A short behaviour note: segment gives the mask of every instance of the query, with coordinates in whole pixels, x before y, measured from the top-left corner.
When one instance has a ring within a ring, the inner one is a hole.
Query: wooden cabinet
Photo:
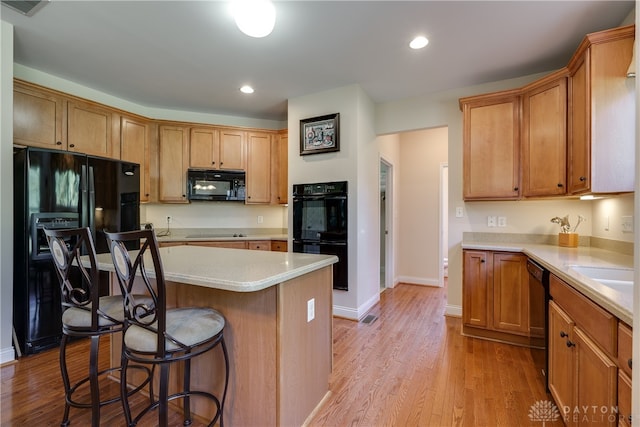
[[[587,35],[568,64],[570,74],[568,92],[569,99],[568,120],[568,192],[573,195],[586,192],[602,193],[629,192],[634,190],[635,152],[635,79],[628,79],[625,75],[632,58],[635,27],[629,26]]]
[[[260,241],[249,241],[248,243],[248,247],[250,250],[254,250],[271,251],[271,242],[266,240],[262,240]]]
[[[247,140],[247,156],[246,189],[247,193],[246,200],[246,204],[266,203],[270,203],[271,197],[271,136],[269,133],[255,132],[249,132]]]
[[[246,166],[245,141],[244,132],[210,127],[191,128],[190,139],[190,167],[195,168],[201,168],[221,170],[244,170]]]
[[[159,128],[159,191],[158,198],[160,202],[171,203],[188,203],[186,195],[187,185],[186,178],[188,166],[188,128],[180,126],[161,125]]]
[[[566,163],[567,128],[566,124],[567,94],[567,70],[563,69],[523,89],[522,102],[522,193],[523,197],[560,196],[566,193]]]
[[[622,427],[629,427],[632,425],[631,420],[632,409],[631,396],[632,384],[631,386],[632,370],[632,339],[633,333],[631,327],[619,321],[618,328],[618,355],[617,359],[619,368],[618,373],[618,393],[619,425]]]
[[[460,99],[460,105],[463,112],[463,196],[465,200],[519,199],[520,192],[520,92],[517,90]]]
[[[66,149],[66,111],[62,96],[54,92],[34,88],[15,80],[14,85],[13,114],[13,131],[14,143],[21,145],[31,146],[54,149]]]
[[[468,335],[493,339],[525,345],[529,345],[531,339],[529,313],[529,290],[528,273],[526,268],[527,256],[517,253],[465,250],[463,254],[463,332]]]
[[[113,127],[120,124],[114,120],[115,111],[95,103],[64,96],[60,93],[19,81],[14,81],[14,143],[22,145],[64,150],[91,155],[104,157],[119,158],[119,150],[114,150],[119,144],[119,135],[113,133]]]
[[[153,126],[148,120],[126,116],[121,116],[120,158],[123,160],[140,164],[140,202],[151,202],[151,178],[150,163],[152,136],[152,132]]]
[[[272,140],[271,185],[271,190],[272,194],[271,199],[272,204],[288,204],[288,134],[286,131],[274,136]]]
[[[632,386],[631,378],[619,370],[618,375],[618,399],[619,421],[619,427],[632,427],[632,400],[631,396]]]
[[[285,240],[274,240],[270,242],[271,250],[272,251],[283,252],[287,252],[288,250],[288,242]]]
[[[617,319],[579,293],[552,274],[550,280],[550,292],[552,300],[549,304],[549,389],[559,408],[570,407],[570,413],[565,421],[566,425],[583,425],[595,420],[598,425],[616,426],[618,417],[612,412],[617,405],[618,393],[618,367],[614,361],[616,344],[612,347],[608,344],[615,341],[617,329]],[[601,408],[606,408],[606,413],[601,412]]]

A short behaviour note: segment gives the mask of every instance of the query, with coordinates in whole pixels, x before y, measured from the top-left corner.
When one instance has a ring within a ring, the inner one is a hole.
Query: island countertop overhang
[[[192,246],[174,246],[160,248],[165,280],[205,287],[236,292],[252,292],[259,291],[333,264],[339,260],[336,256],[285,252],[254,251],[250,250]],[[106,271],[115,272],[111,257],[109,253],[97,255],[98,269]],[[146,269],[150,278],[155,278],[150,255],[145,261]]]

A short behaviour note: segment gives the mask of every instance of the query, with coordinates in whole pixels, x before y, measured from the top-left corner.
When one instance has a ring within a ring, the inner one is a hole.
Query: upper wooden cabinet
[[[462,98],[460,104],[463,114],[463,195],[465,200],[516,199],[520,197],[520,100],[519,91],[506,91],[501,93]]]
[[[566,188],[567,106],[567,70],[563,69],[524,88],[522,98],[522,196],[527,197],[558,196],[566,194]]]
[[[120,128],[121,130],[120,153],[120,158],[123,160],[140,164],[140,202],[151,202],[151,173],[150,169],[152,134],[154,127],[148,120],[126,116],[122,116]]]
[[[63,96],[62,94],[20,81],[14,81],[14,142],[18,144],[71,151],[86,154],[105,157],[119,158],[119,150],[114,149],[119,144],[119,135],[114,135],[112,126],[120,124],[114,121],[115,111],[97,104]]]
[[[201,168],[221,170],[244,170],[246,166],[246,151],[245,132],[221,128],[204,127],[191,129],[190,138],[190,158],[189,165],[193,168]]]
[[[64,104],[62,96],[53,92],[33,88],[16,80],[14,84],[13,117],[13,134],[15,144],[55,149],[66,149],[66,104]]]
[[[634,190],[635,154],[635,79],[628,79],[626,75],[633,53],[635,26],[629,26],[587,35],[570,61],[568,66],[570,73],[568,92],[569,96],[568,123],[568,193],[575,194],[587,192],[603,193],[629,192]]]
[[[249,132],[247,140],[247,162],[246,185],[246,203],[250,204],[259,203],[270,203],[271,197],[271,134],[260,132]]]
[[[273,136],[272,140],[271,159],[271,204],[288,204],[288,132],[285,131]]]
[[[189,164],[188,139],[188,128],[180,126],[162,125],[159,128],[159,190],[158,199],[160,202],[173,203],[187,203],[188,201],[186,194],[187,186],[187,172]]]

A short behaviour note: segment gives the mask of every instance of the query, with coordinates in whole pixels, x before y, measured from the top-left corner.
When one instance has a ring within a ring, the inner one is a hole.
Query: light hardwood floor
[[[530,408],[538,401],[549,399],[544,390],[541,376],[536,372],[528,349],[460,336],[460,319],[443,316],[446,294],[444,289],[402,284],[382,292],[380,303],[370,312],[378,318],[369,324],[334,318],[334,371],[330,379],[330,395],[309,421],[309,427],[372,426],[540,426],[542,422],[529,419]],[[2,426],[59,426],[63,410],[62,388],[57,359],[58,351],[54,349],[1,367],[1,411],[0,422]],[[101,414],[103,426],[123,426],[119,403],[102,408]],[[69,347],[78,376],[86,366],[82,358],[89,347],[83,342],[76,342]],[[90,423],[90,411],[71,409],[71,426],[84,426]],[[104,340],[101,352],[103,367],[108,363],[108,343]],[[172,414],[172,425],[181,425],[179,414]],[[117,387],[105,385],[105,393],[117,392]],[[138,407],[145,403],[141,396],[134,401]],[[140,425],[154,425],[152,418]],[[563,425],[558,421],[552,425]]]

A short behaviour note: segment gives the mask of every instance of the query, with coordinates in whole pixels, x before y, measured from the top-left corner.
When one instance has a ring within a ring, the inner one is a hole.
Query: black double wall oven
[[[305,184],[297,184],[293,186],[293,252],[335,255],[339,258],[339,262],[333,265],[333,289],[348,290],[348,261],[347,208],[348,202],[347,181]]]

